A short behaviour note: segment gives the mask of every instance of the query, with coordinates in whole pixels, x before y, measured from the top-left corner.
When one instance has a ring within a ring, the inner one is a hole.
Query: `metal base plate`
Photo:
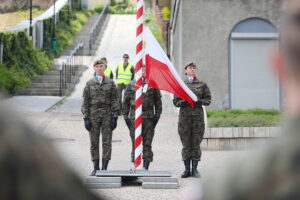
[[[137,170],[131,169],[133,170],[100,170],[96,172],[96,176],[101,177],[171,177],[171,173],[167,171],[155,171],[141,170]]]

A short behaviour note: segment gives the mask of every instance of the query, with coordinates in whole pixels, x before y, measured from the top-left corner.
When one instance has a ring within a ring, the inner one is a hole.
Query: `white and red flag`
[[[156,40],[148,27],[145,27],[144,34],[146,45],[145,51],[146,63],[146,78],[148,85],[152,87],[157,89],[162,90],[169,92],[186,101],[194,108],[194,102],[197,101],[197,97],[186,85],[180,77],[164,51]]]

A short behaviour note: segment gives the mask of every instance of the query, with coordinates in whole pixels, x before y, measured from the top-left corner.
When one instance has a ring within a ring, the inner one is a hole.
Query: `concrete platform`
[[[167,171],[157,171],[139,170],[109,170],[105,171],[99,170],[96,174],[97,177],[171,177],[171,173]]]
[[[101,189],[116,188],[120,188],[122,184],[121,179],[121,177],[88,177],[87,179],[86,177],[85,184],[86,186],[91,189]]]
[[[179,186],[177,182],[143,182],[142,184],[142,188],[145,189],[177,189]]]
[[[121,183],[89,183],[87,184],[86,182],[85,186],[90,189],[108,189],[115,188],[119,188],[121,187]]]

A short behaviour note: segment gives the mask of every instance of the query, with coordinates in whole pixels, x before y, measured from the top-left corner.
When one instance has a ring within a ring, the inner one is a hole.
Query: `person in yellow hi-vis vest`
[[[106,57],[103,57],[99,60],[103,61],[106,65],[106,68],[104,72],[104,75],[109,78],[113,80],[114,77],[113,76],[112,68],[109,66],[107,61]]]
[[[123,57],[123,64],[122,62],[118,64],[116,71],[116,76],[117,88],[119,99],[119,105],[120,111],[122,110],[122,94],[126,87],[134,78],[134,69],[133,65],[128,62],[129,58],[129,56],[128,54],[124,54]],[[118,114],[121,115],[121,112]]]

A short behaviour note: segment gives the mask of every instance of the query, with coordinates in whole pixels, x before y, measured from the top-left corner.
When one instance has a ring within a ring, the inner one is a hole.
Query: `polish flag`
[[[148,85],[152,87],[157,89],[162,90],[169,92],[186,101],[194,108],[194,102],[197,101],[197,97],[186,85],[180,77],[172,64],[162,48],[154,37],[149,28],[150,27],[145,27],[145,38],[146,46],[145,50],[146,64],[146,78]]]

